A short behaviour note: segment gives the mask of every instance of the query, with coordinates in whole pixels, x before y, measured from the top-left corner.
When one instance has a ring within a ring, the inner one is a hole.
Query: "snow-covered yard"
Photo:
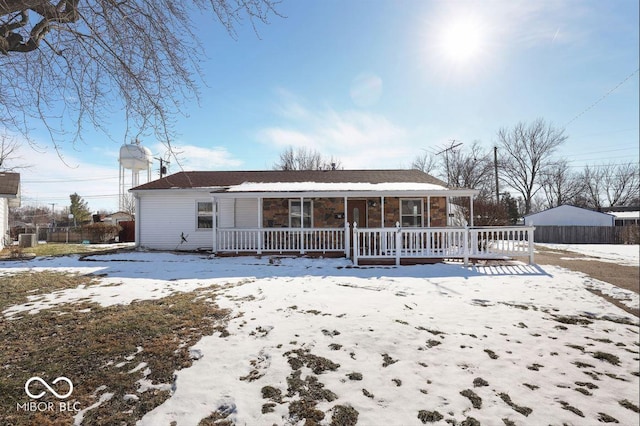
[[[0,274],[10,274],[25,270],[51,270],[101,274],[101,284],[33,296],[28,303],[9,307],[2,314],[9,319],[78,301],[94,301],[102,305],[127,304],[135,300],[154,299],[219,284],[214,303],[234,311],[225,331],[201,339],[192,349],[194,365],[177,372],[171,398],[141,418],[141,425],[196,425],[214,412],[240,425],[304,424],[304,418],[329,424],[398,425],[435,423],[474,424],[471,417],[483,424],[594,424],[615,421],[627,425],[638,424],[639,386],[639,348],[638,320],[587,290],[594,281],[558,267],[517,264],[465,268],[459,264],[355,268],[345,259],[263,258],[209,258],[197,255],[131,252],[108,255],[91,255],[86,262],[72,256],[1,265]],[[615,292],[637,306],[638,294]],[[142,380],[139,393],[148,388]],[[598,282],[606,290],[611,285]]]

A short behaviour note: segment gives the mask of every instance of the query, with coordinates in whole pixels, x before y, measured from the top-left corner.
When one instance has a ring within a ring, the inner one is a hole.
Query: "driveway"
[[[536,246],[535,262],[539,265],[553,265],[562,267],[571,270],[584,273],[592,278],[609,283],[621,288],[632,291],[636,293],[640,293],[640,267],[634,266],[621,265],[614,263],[602,261],[595,257],[587,256],[577,253],[538,246]],[[638,307],[634,308],[629,308],[615,299],[596,291],[593,291],[617,306],[638,317],[640,316],[640,311]]]

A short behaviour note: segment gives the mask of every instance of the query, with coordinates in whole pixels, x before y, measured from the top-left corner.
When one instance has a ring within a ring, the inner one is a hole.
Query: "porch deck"
[[[243,253],[311,254],[342,255],[353,260],[357,266],[360,262],[373,263],[390,263],[398,265],[408,263],[431,262],[444,259],[458,259],[468,264],[470,260],[483,259],[510,259],[518,257],[527,257],[530,264],[534,262],[533,240],[535,227],[516,226],[512,227],[418,228],[358,228],[355,224],[352,228],[218,228],[215,234],[213,251],[220,254]]]

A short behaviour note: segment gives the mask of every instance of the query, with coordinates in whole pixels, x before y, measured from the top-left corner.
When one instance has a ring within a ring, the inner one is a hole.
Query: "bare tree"
[[[563,129],[559,129],[539,118],[530,124],[520,122],[512,128],[501,128],[497,134],[500,146],[500,179],[509,186],[516,190],[522,197],[524,202],[524,214],[529,214],[531,210],[532,199],[541,187],[540,177],[552,163],[552,156],[555,151],[567,138]]]
[[[193,13],[211,12],[232,36],[236,36],[234,28],[243,19],[248,19],[254,27],[258,22],[266,22],[276,11],[277,0],[200,0],[184,1],[162,0],[63,0],[54,2],[45,0],[0,0],[0,124],[27,137],[34,120],[44,123],[57,149],[64,139],[75,142],[81,138],[83,126],[91,125],[108,133],[109,117],[123,110],[127,126],[134,134],[124,136],[124,140],[152,131],[159,140],[168,145],[172,137],[172,118],[181,111],[186,100],[197,98],[197,83],[193,78],[200,75],[198,63],[203,57],[203,50],[193,26]]]
[[[569,164],[566,159],[561,159],[552,164],[545,170],[541,173],[541,184],[546,200],[546,205],[548,208],[555,207],[565,204],[575,204],[576,199],[585,192],[585,185],[582,179],[575,173],[571,172]]]
[[[638,165],[634,163],[628,163],[624,164],[616,165],[611,164],[598,166],[586,166],[580,176],[580,180],[584,182],[585,188],[583,195],[586,206],[599,210],[604,207],[623,206],[632,205],[640,196],[640,190],[639,186],[640,182],[639,169]]]
[[[131,215],[135,215],[136,205],[135,197],[131,194],[127,193],[123,195],[121,202],[121,211],[122,211]]]
[[[280,155],[279,161],[274,164],[273,168],[276,170],[328,170],[341,168],[341,164],[339,160],[332,158],[334,157],[327,158],[317,151],[303,147],[296,148],[290,147],[283,151]]]
[[[433,174],[436,170],[438,166],[438,160],[435,156],[430,153],[425,151],[424,153],[415,157],[411,165],[411,169],[419,170],[425,173],[429,174]]]
[[[593,166],[586,166],[580,175],[580,180],[584,183],[584,188],[580,196],[579,204],[583,207],[591,208],[599,211],[602,207],[603,180],[603,172],[599,167]]]
[[[17,161],[21,159],[21,157],[18,152],[20,145],[16,139],[8,134],[6,130],[0,134],[0,171],[10,172],[29,167],[28,165],[22,164],[17,164]]]
[[[493,174],[493,168],[489,153],[485,152],[478,141],[474,141],[469,150],[455,150],[448,154],[447,163],[448,181],[452,187],[479,189],[480,191],[479,198],[490,198],[492,189],[491,185]]]

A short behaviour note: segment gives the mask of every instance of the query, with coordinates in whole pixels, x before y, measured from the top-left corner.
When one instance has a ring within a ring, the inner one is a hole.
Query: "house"
[[[19,207],[20,203],[20,174],[16,173],[0,172],[0,249],[4,248],[4,247],[10,239],[9,230],[9,207]]]
[[[612,215],[569,205],[563,205],[552,208],[536,213],[528,215],[524,217],[525,225],[546,226],[585,226],[608,227],[614,226],[614,221],[615,217]]]
[[[103,222],[108,222],[114,225],[118,225],[121,222],[128,222],[134,220],[134,216],[128,212],[119,211],[114,213],[106,215],[102,219]]]
[[[621,226],[640,225],[640,208],[636,206],[634,207],[611,207],[604,209],[605,212],[610,214],[615,217],[615,226]]]
[[[318,253],[370,258],[397,256],[431,257],[444,257],[446,247],[462,248],[463,228],[448,228],[448,206],[452,197],[465,197],[472,200],[477,190],[447,188],[444,182],[418,170],[340,170],[286,171],[272,170],[268,171],[204,171],[180,172],[130,189],[136,201],[136,244],[140,247],[163,250],[206,250],[215,253]],[[471,227],[473,214],[471,202]]]

